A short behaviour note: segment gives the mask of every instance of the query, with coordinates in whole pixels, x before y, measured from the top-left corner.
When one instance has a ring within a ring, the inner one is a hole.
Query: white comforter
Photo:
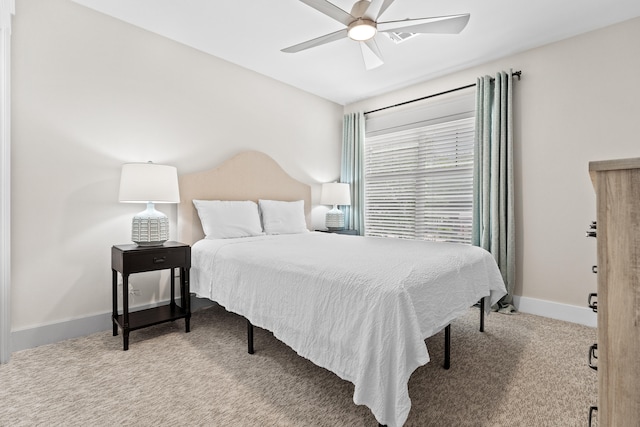
[[[492,304],[506,294],[502,278],[492,256],[481,248],[466,245],[350,236],[314,232],[303,234],[199,241],[192,247],[191,292],[219,303],[228,310],[244,316],[253,324],[271,331],[300,355],[355,384],[354,403],[368,406],[378,421],[391,427],[404,425],[412,405],[408,393],[408,380],[414,369],[430,361],[424,339],[439,331],[481,298],[490,295]]]

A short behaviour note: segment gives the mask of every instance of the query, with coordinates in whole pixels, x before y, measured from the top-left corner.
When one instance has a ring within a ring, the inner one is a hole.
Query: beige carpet
[[[256,329],[254,356],[246,353],[246,325],[243,319],[215,306],[193,313],[191,333],[185,335],[182,321],[131,332],[130,350],[123,353],[121,336],[113,337],[110,331],[14,353],[9,364],[0,365],[0,425],[5,426],[317,426],[378,426],[367,407],[355,405],[352,400],[353,385],[299,356],[264,330]],[[452,368],[447,371],[442,368],[443,332],[426,341],[433,361],[415,371],[409,383],[412,408],[406,426],[586,426],[589,406],[596,403],[596,373],[587,367],[588,348],[596,339],[596,329],[524,314],[509,315],[493,314],[487,317],[486,333],[478,333],[478,309],[470,309],[466,315],[452,324]]]

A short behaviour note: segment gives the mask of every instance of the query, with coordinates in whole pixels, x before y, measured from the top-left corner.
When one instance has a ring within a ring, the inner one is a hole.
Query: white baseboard
[[[111,312],[105,312],[80,318],[18,330],[11,331],[11,352],[15,352],[61,341],[68,339],[86,336],[91,334],[108,330],[112,330]],[[191,310],[193,311],[213,303],[207,300],[203,301],[192,297]],[[168,303],[168,301],[162,301],[142,306],[132,307],[132,310],[140,310],[154,307]],[[180,305],[180,298],[176,298],[176,302]]]
[[[585,325],[591,327],[597,327],[597,314],[587,307],[582,307],[526,297],[514,296],[513,298],[514,304],[517,310],[522,312],[574,323]]]
[[[13,352],[28,349],[69,339],[88,335],[107,330],[111,328],[111,312],[108,312],[76,319],[12,331],[11,336],[11,351]]]

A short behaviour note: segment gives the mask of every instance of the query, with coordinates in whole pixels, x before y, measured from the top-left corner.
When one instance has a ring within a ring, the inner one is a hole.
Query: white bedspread
[[[391,427],[404,425],[412,405],[408,393],[408,380],[414,369],[430,361],[424,339],[438,332],[482,297],[490,296],[492,305],[506,293],[500,273],[491,255],[481,248],[466,245],[350,236],[314,232],[302,234],[199,241],[192,247],[191,292],[219,303],[228,310],[246,317],[253,324],[271,331],[300,355],[355,384],[354,403],[368,406],[378,421]]]

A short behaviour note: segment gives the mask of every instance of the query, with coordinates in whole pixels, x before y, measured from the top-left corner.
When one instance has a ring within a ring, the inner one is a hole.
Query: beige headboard
[[[260,199],[291,201],[304,200],[305,212],[308,228],[310,224],[311,200],[311,189],[309,185],[298,181],[289,176],[272,158],[263,153],[255,151],[247,151],[239,154],[226,161],[215,169],[179,176],[179,184],[181,201],[178,207],[178,240],[183,243],[192,244],[205,237],[192,199],[211,200],[251,200],[256,202]]]

